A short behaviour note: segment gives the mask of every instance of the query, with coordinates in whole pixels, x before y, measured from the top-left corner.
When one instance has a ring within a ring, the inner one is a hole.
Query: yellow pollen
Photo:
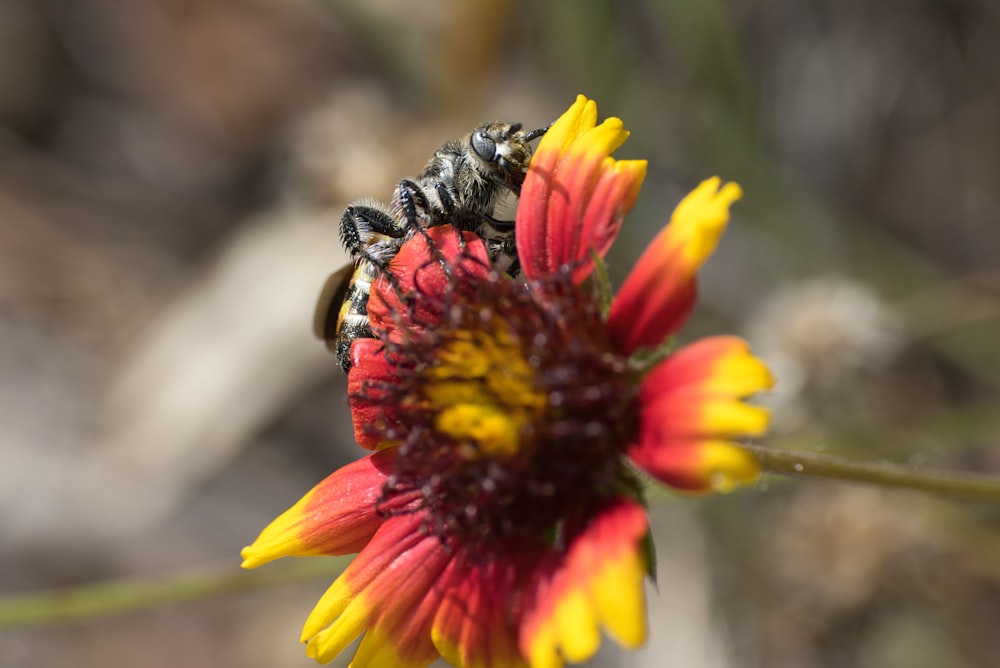
[[[426,375],[429,407],[437,413],[435,426],[438,431],[472,447],[469,452],[479,456],[510,458],[521,450],[523,429],[541,416],[546,404],[545,394],[535,390],[533,370],[524,357],[523,351],[505,324],[496,319],[479,332],[460,331],[441,349],[435,352],[435,363]]]

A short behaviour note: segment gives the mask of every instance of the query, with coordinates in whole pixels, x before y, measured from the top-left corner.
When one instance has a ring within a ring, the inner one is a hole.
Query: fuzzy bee
[[[445,143],[434,155],[416,179],[403,179],[395,189],[392,208],[371,198],[357,201],[348,206],[341,220],[340,234],[343,245],[351,255],[353,263],[330,275],[321,293],[314,317],[314,332],[335,354],[344,371],[350,370],[350,346],[355,339],[373,336],[366,313],[370,286],[384,271],[403,243],[419,229],[440,225],[451,225],[463,231],[473,231],[484,239],[495,267],[512,275],[518,272],[514,235],[514,222],[499,220],[493,217],[498,204],[507,193],[519,194],[532,152],[531,142],[542,135],[548,128],[525,132],[520,124],[494,122],[481,125],[466,136]]]

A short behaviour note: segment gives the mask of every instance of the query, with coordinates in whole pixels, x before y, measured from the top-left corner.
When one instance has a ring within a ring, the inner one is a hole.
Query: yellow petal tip
[[[747,450],[734,443],[714,443],[705,446],[702,458],[702,465],[707,475],[707,481],[711,490],[715,492],[728,493],[740,486],[754,483],[759,478],[760,468],[756,458]]]
[[[253,569],[266,563],[267,563],[267,560],[262,558],[256,549],[251,545],[243,548],[240,553],[242,560],[240,567],[244,569]]]

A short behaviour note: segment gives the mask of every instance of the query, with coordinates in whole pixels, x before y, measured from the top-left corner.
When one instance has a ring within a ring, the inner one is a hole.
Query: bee
[[[415,224],[424,227],[443,224],[449,224],[463,231],[473,231],[486,241],[495,265],[512,265],[516,260],[516,252],[513,246],[514,221],[500,221],[492,216],[499,203],[508,192],[518,196],[532,151],[530,142],[543,134],[547,128],[525,132],[520,124],[495,122],[481,125],[464,137],[447,142],[438,150],[415,180],[405,179],[397,187],[394,200],[403,217],[411,227]],[[497,266],[502,271],[509,271],[510,266]]]
[[[350,204],[341,218],[340,234],[342,243],[354,262],[329,276],[321,293],[314,316],[314,332],[334,353],[345,372],[350,370],[350,346],[355,339],[373,337],[367,315],[367,304],[371,284],[381,276],[404,242],[418,230],[439,225],[451,225],[460,230],[475,232],[485,241],[494,267],[511,275],[518,273],[513,221],[497,220],[493,215],[499,202],[509,193],[519,195],[532,152],[531,142],[544,134],[548,127],[526,132],[519,123],[490,122],[479,126],[463,137],[446,142],[434,155],[416,178],[402,180],[395,189],[391,207],[370,197]]]
[[[408,228],[401,225],[388,206],[373,199],[363,199],[349,205],[342,216],[340,227],[341,243],[351,254],[353,262],[333,273],[327,280],[320,294],[314,317],[314,331],[317,337],[326,341],[327,345],[334,353],[345,372],[350,369],[350,346],[355,339],[373,337],[367,315],[367,305],[371,285],[385,270],[409,234]]]

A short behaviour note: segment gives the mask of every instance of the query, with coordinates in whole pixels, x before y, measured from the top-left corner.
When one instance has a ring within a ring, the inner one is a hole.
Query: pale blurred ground
[[[612,277],[619,280],[686,190],[713,173],[741,182],[746,191],[726,240],[704,274],[700,309],[685,336],[734,331],[744,334],[780,373],[773,445],[1000,473],[1000,6],[991,0],[821,0],[809,3],[675,0],[366,2],[291,0],[0,0],[0,592],[21,592],[138,575],[160,575],[239,561],[238,552],[266,522],[334,468],[355,456],[340,369],[310,333],[312,303],[326,275],[343,262],[335,226],[345,202],[366,194],[387,199],[397,179],[416,173],[439,143],[493,117],[544,126],[583,91],[634,131],[620,156],[651,159],[646,187],[611,258]],[[768,479],[755,490],[704,501],[657,496],[658,592],[651,592],[651,646],[634,656],[606,647],[595,666],[954,668],[1000,665],[1000,509],[838,484]],[[312,665],[296,641],[301,622],[327,583],[315,582],[197,604],[0,634],[0,667],[283,667]]]

